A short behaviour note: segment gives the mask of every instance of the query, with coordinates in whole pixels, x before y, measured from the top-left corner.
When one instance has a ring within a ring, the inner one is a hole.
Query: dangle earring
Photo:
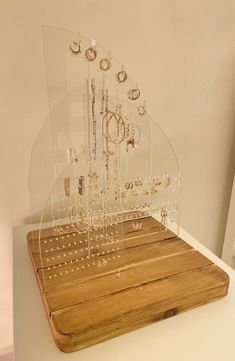
[[[64,178],[64,187],[65,195],[66,197],[70,197],[70,179],[71,178],[68,177]]]
[[[110,69],[112,65],[111,62],[112,61],[108,58],[104,58],[100,60],[100,68],[102,71],[106,71]]]
[[[87,60],[90,61],[90,62],[95,60],[97,56],[97,52],[95,46],[92,46],[90,47],[86,50],[85,55]]]
[[[139,98],[140,96],[140,91],[137,86],[136,84],[136,88],[132,89],[131,88],[128,92],[128,97],[129,99],[134,101],[135,100]]]
[[[74,41],[74,43],[73,41],[69,47],[70,50],[73,55],[77,55],[81,53],[81,41],[77,42],[79,41]]]
[[[78,190],[80,195],[84,195],[85,191],[85,178],[84,176],[80,176],[78,180]]]
[[[97,142],[96,129],[96,125],[95,108],[95,100],[96,90],[95,83],[95,79],[92,79],[91,81],[92,99],[92,114],[93,130],[92,135],[93,133],[94,145],[93,151],[94,161],[96,158],[96,154]]]
[[[167,218],[168,214],[167,208],[162,208],[161,211],[161,222],[164,227],[166,227],[167,222]]]
[[[122,70],[117,73],[116,76],[116,80],[120,83],[124,83],[127,79],[127,74],[125,70],[124,70],[122,65]]]

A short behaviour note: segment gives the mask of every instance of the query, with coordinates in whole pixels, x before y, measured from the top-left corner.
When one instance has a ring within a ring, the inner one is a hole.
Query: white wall
[[[48,110],[42,48],[41,25],[45,24],[58,26],[73,30],[95,38],[106,47],[112,49],[113,54],[125,63],[144,91],[148,102],[148,112],[156,118],[163,129],[169,136],[177,153],[182,170],[182,226],[215,253],[220,254],[225,226],[231,186],[234,172],[235,118],[235,0],[53,0],[0,0],[0,42],[1,46],[0,69],[0,154],[1,176],[0,198],[1,230],[0,261],[4,268],[0,274],[0,283],[8,294],[11,287],[10,261],[4,261],[9,255],[11,238],[8,225],[22,223],[29,212],[29,204],[27,192],[27,175],[31,146],[43,119],[47,116]],[[3,344],[12,343],[10,327]],[[0,305],[4,310],[10,298],[5,295]],[[3,322],[9,322],[11,316],[9,312],[4,312]]]

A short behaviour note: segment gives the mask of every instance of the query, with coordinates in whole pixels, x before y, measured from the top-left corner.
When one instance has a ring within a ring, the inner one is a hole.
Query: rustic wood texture
[[[220,298],[227,294],[229,282],[227,274],[208,259],[185,242],[167,230],[159,232],[160,223],[151,217],[143,218],[143,229],[134,232],[131,226],[131,221],[127,221],[120,225],[124,231],[119,242],[119,250],[113,250],[107,255],[94,253],[92,259],[76,260],[85,244],[84,235],[75,236],[69,247],[67,241],[53,239],[53,250],[51,254],[53,259],[46,254],[46,247],[41,246],[42,253],[40,257],[39,250],[38,231],[31,232],[28,236],[28,247],[43,299],[54,338],[57,345],[63,352],[72,352],[157,321]],[[44,231],[44,241],[53,237],[51,228]],[[64,252],[63,259],[58,268],[58,256],[62,256]],[[106,263],[107,256],[110,261]],[[64,244],[64,250],[60,249]]]

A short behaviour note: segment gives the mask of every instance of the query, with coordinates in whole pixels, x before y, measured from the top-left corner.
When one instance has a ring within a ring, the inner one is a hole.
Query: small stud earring
[[[146,108],[145,101],[143,105],[139,105],[137,108],[138,113],[140,116],[144,116],[146,113]]]

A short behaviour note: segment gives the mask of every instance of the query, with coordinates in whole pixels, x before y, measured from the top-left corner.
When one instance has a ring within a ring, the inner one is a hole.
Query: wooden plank
[[[205,267],[173,276],[120,292],[103,297],[99,299],[92,300],[58,311],[52,313],[51,317],[55,338],[59,333],[61,338],[57,338],[57,346],[68,352],[76,350],[143,326],[153,322],[176,314],[226,295],[228,284],[228,277],[225,272],[214,265],[210,265]],[[66,346],[61,344],[62,334],[66,339]],[[72,337],[72,343],[67,341]]]
[[[58,347],[65,352],[71,352],[135,329],[186,310],[225,296],[228,289],[229,279],[225,272],[220,269],[209,260],[171,232],[167,230],[163,231],[158,222],[150,216],[139,221],[143,223],[142,229],[137,231],[133,230],[132,221],[127,221],[117,225],[120,233],[112,239],[120,241],[110,244],[94,239],[100,230],[91,231],[90,237],[94,237],[90,245],[97,246],[92,248],[91,258],[87,260],[87,244],[84,235],[73,234],[69,233],[60,239],[55,237],[44,240],[41,244],[42,251],[39,255],[39,241],[33,242],[31,232],[28,242],[29,250],[32,261],[53,334]],[[53,229],[47,229],[43,236],[48,236],[53,233]],[[114,248],[117,244],[119,249]]]
[[[50,312],[52,312],[72,306],[88,300],[94,299],[136,286],[173,275],[184,272],[211,264],[213,263],[197,251],[191,249],[180,253],[172,254],[158,258],[138,264],[134,264],[132,268],[128,268],[105,275],[87,280],[72,287],[70,286],[56,290],[49,291],[45,294]]]
[[[151,230],[142,235],[130,234],[132,235],[127,238],[111,244],[105,244],[103,245],[99,243],[94,244],[93,242],[91,245],[91,249],[92,257],[98,257],[101,255],[110,254],[119,250],[123,250],[140,245],[156,242],[162,240],[162,234],[157,233]],[[85,258],[88,256],[88,247],[87,243],[83,246],[76,246],[68,247],[64,249],[55,250],[47,253],[43,252],[42,254],[34,253],[34,259],[37,269],[50,267],[73,260]],[[172,238],[172,232],[166,232],[163,239],[168,239]]]
[[[63,264],[59,267],[42,270],[38,270],[38,276],[41,283],[46,285],[46,289],[47,291],[54,288],[59,288],[63,286],[76,284],[86,279],[101,276],[99,275],[115,272],[124,268],[129,268],[136,264],[154,259],[158,257],[161,257],[191,249],[191,246],[179,238],[152,243],[122,250],[114,253],[116,255],[101,256],[96,259],[76,262],[75,263]],[[103,262],[107,260],[107,263]]]

